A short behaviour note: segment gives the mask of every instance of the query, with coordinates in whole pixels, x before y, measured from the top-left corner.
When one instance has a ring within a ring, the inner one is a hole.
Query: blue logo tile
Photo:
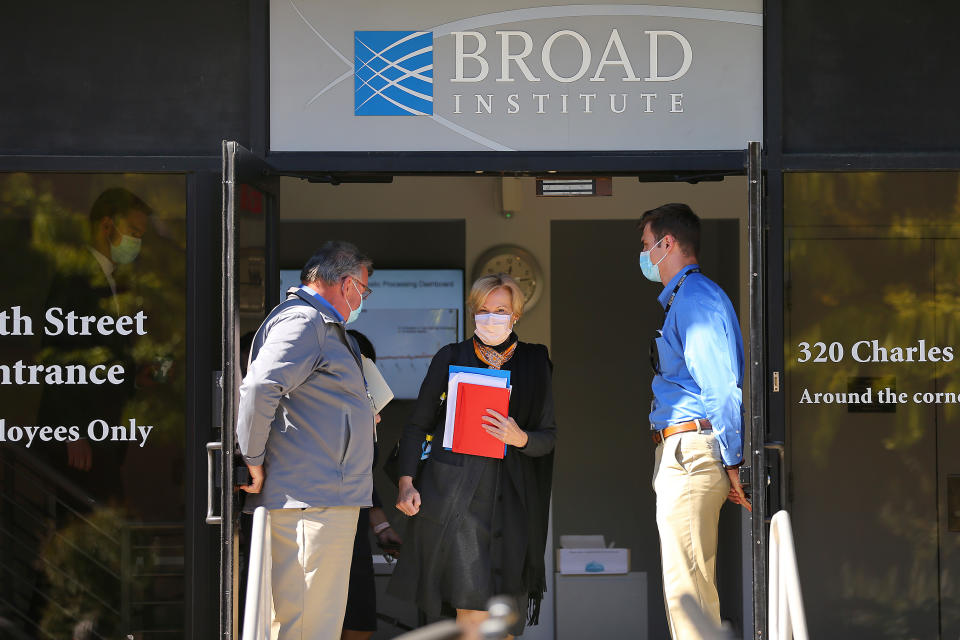
[[[426,31],[355,31],[355,115],[433,115],[433,33]]]

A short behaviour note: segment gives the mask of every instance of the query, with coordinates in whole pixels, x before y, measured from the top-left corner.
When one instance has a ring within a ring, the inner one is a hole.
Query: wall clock
[[[534,307],[540,298],[545,284],[543,273],[539,264],[531,253],[517,246],[509,245],[499,245],[489,249],[480,256],[475,263],[473,273],[473,281],[485,275],[500,273],[505,273],[511,276],[517,281],[525,295],[524,311]]]

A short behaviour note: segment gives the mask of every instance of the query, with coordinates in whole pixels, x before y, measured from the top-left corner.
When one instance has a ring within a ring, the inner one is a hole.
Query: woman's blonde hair
[[[510,293],[513,310],[513,315],[517,320],[522,316],[525,299],[524,294],[516,280],[504,273],[498,273],[484,276],[476,280],[472,286],[467,299],[468,308],[471,314],[475,314],[478,309],[483,305],[487,297],[494,291],[502,287],[507,288]]]

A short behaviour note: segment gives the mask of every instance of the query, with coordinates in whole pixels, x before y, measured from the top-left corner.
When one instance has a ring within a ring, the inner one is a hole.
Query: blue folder
[[[508,370],[453,365],[449,365],[449,375],[462,372],[484,375],[495,377],[506,378],[508,389],[510,386],[510,371]],[[449,452],[451,449],[447,447],[442,447]],[[506,453],[506,444],[504,447]]]
[[[482,375],[486,375],[496,377],[506,378],[508,386],[510,385],[510,377],[511,372],[508,370],[461,366],[453,365],[449,365],[449,374],[464,372]]]

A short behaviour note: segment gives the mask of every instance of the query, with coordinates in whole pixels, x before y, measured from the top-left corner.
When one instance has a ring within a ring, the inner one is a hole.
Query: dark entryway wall
[[[0,88],[0,154],[178,156],[217,155],[222,138],[259,148],[266,138],[266,0],[173,0],[162,3],[134,3],[111,0],[90,3],[50,0],[7,3],[4,9],[5,37],[0,45],[5,79]],[[949,0],[935,0],[913,5],[898,0],[831,2],[827,0],[768,0],[766,8],[766,148],[777,152],[781,143],[785,153],[947,152],[960,150],[952,108],[960,94],[949,65],[960,58],[960,41],[952,34],[960,18],[960,5]]]
[[[850,0],[838,3],[830,0],[785,0],[767,5],[782,4],[782,59],[783,149],[785,153],[834,153],[960,151],[960,137],[956,133],[956,104],[960,94],[954,67],[960,56],[960,40],[956,36],[956,27],[960,20],[960,4],[946,0],[932,0],[920,4],[891,0]],[[768,96],[768,109],[775,106],[776,96]],[[777,62],[768,55],[768,64]]]
[[[251,117],[251,7],[257,4],[241,0],[172,0],[165,2],[126,2],[122,0],[83,2],[57,0],[42,2],[8,2],[3,9],[4,36],[0,45],[5,76],[0,86],[0,154],[180,156],[219,156],[221,139],[233,139],[249,146]]]
[[[370,220],[343,221],[317,220],[284,220],[279,224],[278,260],[281,269],[300,269],[323,242],[330,240],[348,240],[374,259],[374,269],[465,269],[466,224],[464,220],[396,221]]]
[[[161,155],[216,155],[222,138],[255,146],[265,138],[266,0],[174,0],[162,3],[136,3],[108,0],[91,3],[51,0],[9,3],[4,9],[5,37],[1,45],[5,76],[0,91],[0,154]],[[833,2],[826,0],[768,0],[767,7],[766,146],[775,150],[781,141],[785,153],[958,151],[960,142],[954,134],[953,106],[960,94],[949,65],[960,58],[960,41],[952,34],[960,18],[960,5],[949,0],[935,0],[913,5],[898,0]]]

